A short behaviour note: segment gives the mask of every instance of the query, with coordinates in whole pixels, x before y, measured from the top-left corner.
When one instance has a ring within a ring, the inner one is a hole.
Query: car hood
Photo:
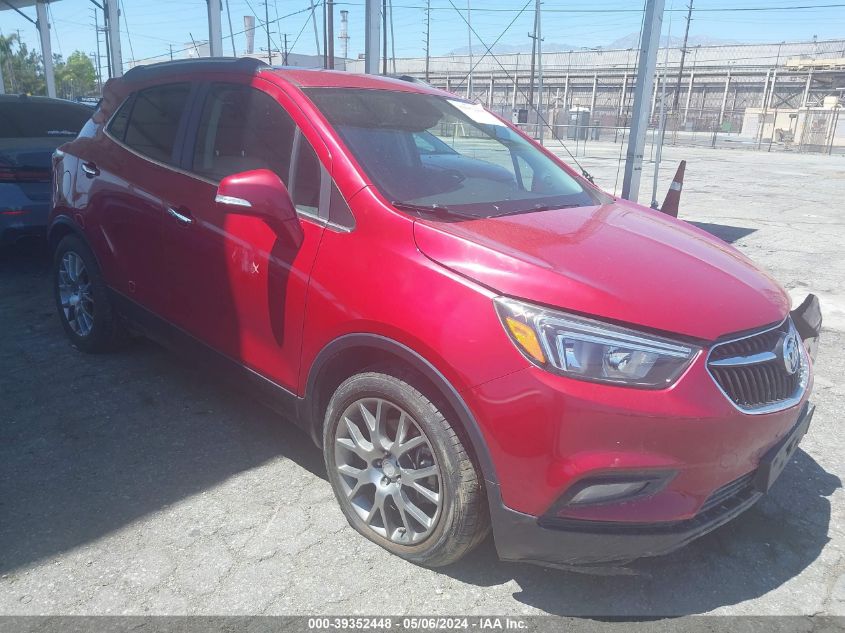
[[[730,245],[691,225],[633,203],[618,201],[607,205],[535,212],[496,218],[450,222],[417,220],[414,230],[417,246],[427,257],[502,294],[589,315],[707,340],[777,322],[786,317],[791,301],[778,283]]]

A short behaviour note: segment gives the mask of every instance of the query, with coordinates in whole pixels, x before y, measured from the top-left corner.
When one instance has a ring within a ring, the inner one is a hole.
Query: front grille
[[[707,365],[712,377],[727,397],[741,410],[748,413],[765,412],[795,404],[801,397],[806,380],[806,363],[802,344],[789,318],[780,325],[759,333],[715,345],[709,354]],[[795,335],[800,354],[800,362],[797,371],[789,373],[784,357],[784,339]]]

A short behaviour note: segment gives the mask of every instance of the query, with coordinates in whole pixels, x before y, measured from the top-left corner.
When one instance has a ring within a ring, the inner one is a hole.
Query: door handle
[[[167,213],[172,217],[179,223],[186,226],[193,223],[193,218],[189,215],[184,214],[171,207],[167,207]]]
[[[88,162],[81,165],[82,170],[88,178],[92,178],[99,175],[100,171],[93,162]]]

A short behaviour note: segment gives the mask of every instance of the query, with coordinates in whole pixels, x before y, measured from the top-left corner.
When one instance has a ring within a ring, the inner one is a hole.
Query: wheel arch
[[[317,356],[309,372],[300,417],[318,445],[322,444],[322,431],[323,415],[331,397],[338,385],[350,376],[365,370],[386,365],[408,370],[421,379],[424,384],[414,385],[447,409],[446,414],[457,422],[458,430],[469,442],[469,446],[485,480],[491,483],[498,483],[494,465],[479,425],[463,398],[443,374],[431,363],[417,352],[402,343],[381,335],[362,333],[341,336],[325,346]]]
[[[56,249],[63,238],[71,234],[78,236],[91,248],[81,228],[69,218],[66,216],[60,216],[49,226],[47,234],[48,246],[52,254]]]

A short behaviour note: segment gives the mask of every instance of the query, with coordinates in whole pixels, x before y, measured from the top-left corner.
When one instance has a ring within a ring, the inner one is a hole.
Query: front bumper
[[[657,556],[671,552],[727,523],[752,506],[771,486],[795,452],[812,419],[814,407],[806,403],[793,429],[765,454],[756,469],[721,487],[711,494],[694,517],[685,520],[649,523],[579,520],[547,515],[538,518],[509,508],[494,500],[499,487],[491,485],[491,516],[496,547],[501,560],[527,562],[550,566],[621,564],[638,558]]]

